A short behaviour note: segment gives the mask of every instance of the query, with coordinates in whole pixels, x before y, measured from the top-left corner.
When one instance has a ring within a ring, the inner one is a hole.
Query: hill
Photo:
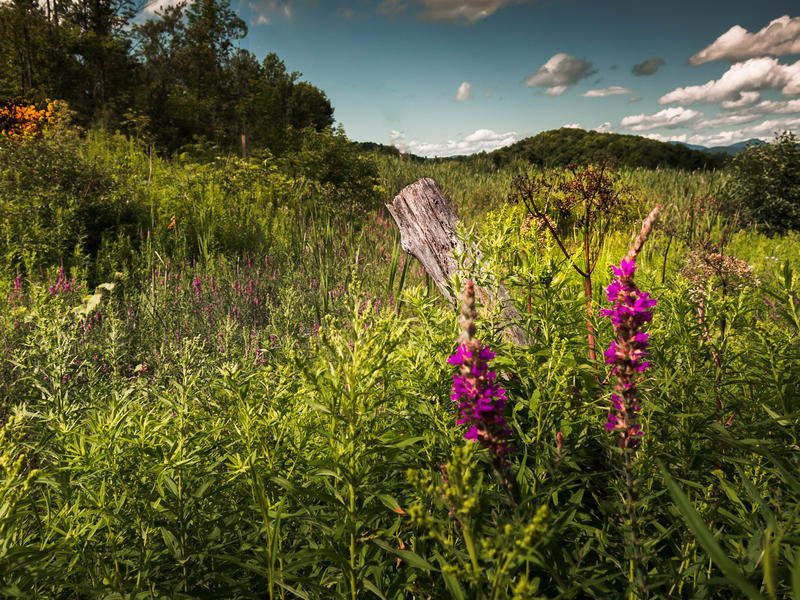
[[[583,164],[603,159],[611,159],[621,166],[651,168],[675,168],[687,170],[721,168],[727,157],[689,148],[685,145],[657,141],[640,136],[597,132],[573,128],[562,128],[557,130],[549,130],[494,151],[473,156],[488,156],[499,168],[517,159],[543,166],[565,166],[569,164]]]
[[[668,142],[672,144],[684,146],[694,150],[696,150],[717,155],[735,155],[742,152],[752,145],[763,145],[768,143],[756,138],[753,138],[748,140],[729,145],[708,147],[698,145],[688,144],[681,142]]]

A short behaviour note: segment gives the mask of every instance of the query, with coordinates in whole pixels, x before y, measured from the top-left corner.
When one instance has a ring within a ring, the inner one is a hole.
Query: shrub
[[[800,230],[800,144],[794,134],[789,131],[778,135],[772,143],[760,146],[751,146],[744,152],[734,158],[732,162],[732,176],[726,187],[728,196],[740,203],[749,218],[767,233],[781,234],[789,230]]]
[[[95,158],[88,156],[85,142],[76,130],[68,125],[69,111],[64,103],[51,103],[46,111],[33,114],[28,110],[23,130],[28,132],[15,138],[8,134],[8,141],[0,145],[0,214],[4,215],[0,227],[0,269],[6,268],[12,273],[39,273],[54,265],[83,268],[91,266],[91,259],[97,255],[108,241],[117,238],[119,234],[130,236],[136,233],[144,213],[142,207],[122,186],[118,173],[112,173],[113,165],[103,165]],[[41,123],[32,119],[43,114]],[[41,135],[32,133],[41,126]]]

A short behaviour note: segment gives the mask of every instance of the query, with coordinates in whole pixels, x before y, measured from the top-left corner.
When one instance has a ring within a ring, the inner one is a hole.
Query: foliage
[[[0,4],[0,104],[44,104],[49,97],[68,102],[80,126],[98,125],[111,131],[120,129],[170,152],[200,141],[225,150],[240,149],[243,156],[250,150],[268,148],[275,154],[283,152],[283,137],[288,127],[322,130],[333,125],[333,109],[325,93],[309,83],[299,80],[301,73],[288,73],[282,61],[270,52],[260,64],[251,52],[238,48],[237,41],[246,35],[247,27],[226,0],[210,0],[172,5],[146,20],[133,20],[143,6],[131,0],[107,0],[73,3],[56,0],[48,4],[22,0]]]
[[[691,149],[682,145],[672,144],[649,139],[640,136],[609,133],[602,133],[574,128],[562,128],[543,132],[487,154],[488,158],[497,166],[504,166],[518,159],[537,165],[549,167],[564,167],[569,164],[584,165],[591,162],[610,159],[625,167],[654,169],[658,167],[690,170],[702,168],[720,168],[725,158]]]
[[[769,144],[751,146],[732,160],[731,167],[731,175],[725,190],[726,195],[743,208],[750,220],[758,224],[765,232],[781,234],[791,230],[800,230],[800,143],[792,132],[784,132]]]
[[[1,200],[9,213],[0,282],[0,596],[45,598],[569,598],[788,598],[800,592],[798,451],[800,299],[797,234],[771,239],[746,227],[730,230],[725,248],[719,267],[731,264],[751,275],[724,282],[715,274],[701,286],[681,274],[691,239],[722,239],[727,217],[709,208],[691,223],[679,221],[696,197],[713,197],[725,174],[622,169],[618,175],[631,193],[630,213],[611,221],[591,277],[594,291],[613,280],[607,265],[619,265],[652,203],[664,204],[665,222],[683,225],[668,247],[659,225],[636,259],[636,285],[658,300],[648,332],[648,369],[636,380],[642,440],[625,471],[618,467],[616,442],[603,426],[612,407],[609,366],[586,358],[587,317],[603,349],[616,337],[611,322],[585,310],[584,279],[523,205],[504,203],[516,170],[498,170],[488,163],[418,162],[390,156],[367,158],[338,133],[295,131],[294,150],[277,157],[254,151],[246,160],[208,150],[205,163],[188,153],[168,160],[121,136],[46,133],[2,151],[20,177],[4,172]],[[457,406],[451,400],[454,366],[447,362],[459,346],[457,317],[412,258],[404,256],[390,216],[376,202],[422,174],[435,176],[464,217],[492,276],[505,283],[533,343],[525,348],[508,342],[498,308],[476,297],[473,337],[496,353],[491,364],[511,434],[507,477],[499,479],[490,451],[464,439]],[[79,207],[90,201],[111,212],[136,207],[129,228],[99,228],[100,248],[92,255],[63,241],[91,239]],[[21,193],[38,212],[55,205],[71,229],[28,218],[14,199]],[[640,575],[631,576],[630,511],[637,517]],[[563,242],[577,248],[583,239],[565,226]],[[608,298],[593,293],[595,307],[609,309]],[[83,195],[89,176],[103,185]],[[340,168],[354,181],[335,180]],[[528,177],[556,175],[528,169]]]
[[[51,104],[46,114],[49,125],[45,125],[45,135],[37,139],[23,139],[21,143],[0,146],[0,205],[4,217],[0,225],[0,251],[3,268],[33,276],[54,265],[79,268],[86,274],[90,265],[83,258],[95,255],[103,245],[120,236],[133,236],[142,221],[143,211],[138,199],[116,185],[117,174],[85,155],[77,131],[64,126],[63,119]]]

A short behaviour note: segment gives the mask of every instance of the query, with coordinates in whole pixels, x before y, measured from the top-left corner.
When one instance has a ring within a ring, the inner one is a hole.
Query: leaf
[[[792,572],[792,584],[793,594],[794,600],[800,600],[800,548],[795,554],[795,563]]]
[[[164,527],[161,527],[160,530],[164,541],[166,545],[175,558],[179,561],[182,559],[182,555],[179,544],[174,534]]]
[[[435,572],[436,569],[432,565],[419,555],[412,551],[406,550],[401,550],[393,547],[385,541],[377,538],[372,540],[371,541],[376,545],[390,553],[394,554],[404,560],[409,566]]]
[[[670,494],[690,528],[704,549],[726,576],[733,583],[748,597],[752,599],[764,600],[762,596],[741,573],[737,567],[720,546],[687,497],[671,476],[661,461],[656,461],[661,471]]]
[[[368,590],[372,592],[382,600],[386,600],[384,595],[380,591],[375,584],[365,578],[363,581],[363,586]]]
[[[398,514],[406,514],[404,510],[400,506],[398,501],[393,497],[387,494],[378,494],[377,497],[385,506],[394,512]]]

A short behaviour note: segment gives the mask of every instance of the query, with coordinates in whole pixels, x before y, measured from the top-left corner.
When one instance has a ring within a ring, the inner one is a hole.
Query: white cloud
[[[650,134],[645,137],[661,141],[676,141],[709,147],[729,145],[755,138],[766,140],[772,139],[775,133],[788,130],[800,133],[800,118],[769,119],[756,125],[739,129],[710,134],[697,134],[689,135],[685,134],[670,136],[665,136],[657,134]]]
[[[620,126],[635,131],[642,131],[660,128],[673,128],[683,125],[702,116],[702,113],[691,109],[687,109],[680,107],[671,107],[662,110],[652,115],[641,114],[625,116],[620,122]]]
[[[785,114],[800,113],[800,99],[794,99],[796,100],[780,101],[763,101],[751,108],[751,110],[759,111],[766,114]]]
[[[455,101],[462,102],[472,98],[471,85],[468,81],[465,81],[460,84],[455,97]]]
[[[460,140],[450,140],[440,143],[427,142],[418,140],[405,141],[405,137],[400,131],[392,131],[390,135],[391,143],[401,151],[429,157],[441,157],[457,155],[465,155],[483,151],[489,152],[498,148],[512,144],[520,139],[519,135],[515,132],[497,133],[488,129],[479,129]]]
[[[526,0],[418,0],[426,8],[422,16],[427,19],[438,21],[452,21],[473,23],[489,16],[505,6],[515,3],[521,3]]]
[[[726,100],[721,103],[722,108],[727,109],[732,109],[739,108],[750,105],[756,102],[760,99],[760,93],[756,91],[743,91],[738,95],[740,96],[738,100]]]
[[[570,124],[566,124],[562,125],[562,128],[572,128],[581,129],[583,128],[581,124],[582,123],[568,123]]]
[[[630,94],[632,91],[624,87],[618,86],[611,86],[603,89],[589,90],[581,95],[584,97],[588,97],[592,98],[597,97],[606,97],[611,95],[626,94]]]
[[[525,83],[528,87],[539,86],[545,87],[545,93],[552,96],[559,96],[570,86],[582,79],[597,72],[592,68],[592,64],[584,59],[575,57],[565,53],[558,53],[552,57],[534,73],[525,79]]]
[[[611,131],[611,123],[609,122],[605,122],[601,124],[594,128],[594,131],[602,133]]]
[[[758,120],[768,115],[796,115],[800,116],[800,99],[784,101],[763,101],[755,105],[735,110],[723,111],[709,119],[698,121],[695,126],[696,129],[700,129],[724,127],[728,127]]]
[[[763,118],[764,114],[759,114],[741,111],[728,113],[722,112],[708,119],[697,121],[694,125],[694,129],[699,130],[703,130],[726,127],[736,126]]]
[[[179,4],[182,0],[153,0],[146,3],[142,11],[146,14],[151,15],[155,15],[165,9]]]
[[[726,102],[736,104],[742,103],[752,99],[751,91],[767,89],[781,89],[784,96],[800,95],[800,60],[791,65],[782,65],[774,58],[751,58],[745,62],[734,64],[717,80],[711,80],[705,84],[678,88],[660,98],[659,104],[677,103],[684,106],[699,102]]]
[[[629,103],[633,103],[642,101],[644,99],[641,97],[631,97],[628,101]]]
[[[790,18],[787,14],[772,21],[760,31],[752,34],[738,24],[734,26],[707,47],[690,58],[689,63],[693,65],[698,65],[715,60],[724,59],[734,62],[767,55],[778,56],[790,54],[800,54],[800,17]]]

